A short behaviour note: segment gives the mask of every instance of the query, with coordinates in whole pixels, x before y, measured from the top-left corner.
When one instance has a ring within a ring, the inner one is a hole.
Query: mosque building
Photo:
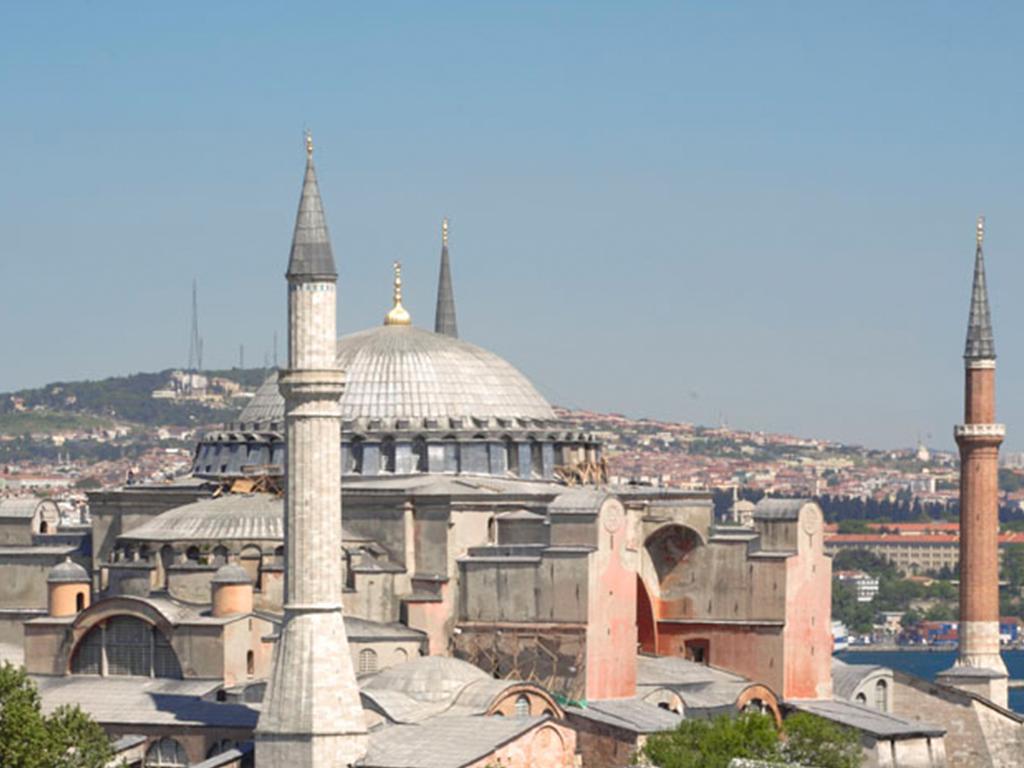
[[[710,492],[609,484],[599,441],[563,422],[526,376],[501,357],[458,337],[447,220],[443,225],[435,330],[417,327],[404,306],[400,266],[394,265],[393,301],[381,325],[335,340],[335,267],[310,142],[289,267],[289,354],[287,367],[269,377],[236,421],[201,437],[190,477],[169,485],[137,485],[90,494],[91,533],[87,546],[52,554],[31,605],[19,605],[26,667],[38,682],[46,708],[79,701],[111,734],[127,764],[152,767],[276,765],[453,768],[484,765],[607,768],[623,767],[648,736],[690,718],[755,709],[781,720],[792,710],[810,711],[859,729],[870,764],[920,766],[970,765],[946,760],[946,727],[924,724],[893,702],[900,687],[889,671],[833,664],[831,636],[831,560],[824,553],[822,512],[807,500],[763,500],[738,522],[716,522]]]

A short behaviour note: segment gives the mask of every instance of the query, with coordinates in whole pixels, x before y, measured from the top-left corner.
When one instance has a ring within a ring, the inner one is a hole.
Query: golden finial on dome
[[[305,141],[307,156],[310,159],[312,159],[314,146],[313,145],[312,133],[308,128],[305,132]]]
[[[407,310],[402,306],[402,290],[401,267],[400,262],[395,261],[393,266],[394,268],[394,289],[393,298],[394,304],[391,310],[386,314],[384,324],[387,325],[411,325],[411,317]]]
[[[447,247],[448,243],[448,220],[446,216],[442,222],[442,238],[443,246]]]
[[[984,236],[985,216],[979,216],[977,220],[976,230],[976,234],[977,244],[980,246],[983,242]]]

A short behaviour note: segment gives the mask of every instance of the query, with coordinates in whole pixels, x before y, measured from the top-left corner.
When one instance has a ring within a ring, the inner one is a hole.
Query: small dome
[[[211,581],[212,584],[219,585],[252,584],[253,580],[243,568],[235,564],[226,564],[217,570]]]
[[[54,566],[49,572],[47,578],[47,583],[91,583],[90,577],[87,571],[80,565],[67,558],[64,561]]]
[[[346,387],[341,399],[342,415],[345,420],[381,421],[384,429],[401,419],[420,424],[426,420],[467,419],[521,419],[548,422],[557,419],[552,408],[523,374],[502,358],[482,348],[459,339],[406,325],[388,325],[348,335],[337,342],[337,363],[346,373]],[[265,424],[284,420],[284,402],[278,390],[277,377],[274,373],[259,389],[239,417],[239,422]]]
[[[411,698],[423,702],[444,701],[450,699],[469,684],[481,680],[491,680],[490,676],[479,668],[465,661],[449,657],[433,656],[424,656],[387,668],[365,681],[364,687],[369,690],[388,690],[402,693]]]

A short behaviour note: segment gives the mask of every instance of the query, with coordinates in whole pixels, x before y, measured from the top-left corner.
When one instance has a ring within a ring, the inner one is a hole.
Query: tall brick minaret
[[[1005,426],[995,422],[995,348],[988,300],[983,252],[984,219],[979,217],[972,293],[965,351],[965,422],[953,428],[961,459],[960,494],[960,600],[959,655],[955,666],[940,675],[941,680],[982,694],[1005,707],[1007,703],[1007,671],[1000,654],[998,576],[998,450],[1005,434]]]
[[[344,388],[344,373],[336,365],[336,272],[314,168],[312,138],[307,134],[307,164],[287,274],[289,339],[287,368],[279,373],[279,386],[284,399],[287,448],[285,506],[285,592],[284,619],[274,653],[273,667],[256,732],[256,764],[258,768],[340,768],[352,765],[366,753],[367,732],[342,616],[342,541],[341,534],[340,397]]]

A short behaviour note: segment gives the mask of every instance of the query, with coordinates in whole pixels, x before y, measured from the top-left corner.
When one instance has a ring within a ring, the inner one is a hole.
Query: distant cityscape
[[[832,440],[652,419],[555,407],[558,417],[601,440],[611,482],[691,490],[722,490],[741,494],[855,500],[916,505],[955,515],[958,498],[958,460],[955,452],[932,449],[921,443],[911,448],[882,449],[848,445]],[[86,409],[74,391],[84,386],[94,388],[98,382],[65,383],[0,395],[0,496],[46,495],[74,508],[85,502],[84,491],[116,487],[127,482],[165,482],[190,473],[196,436],[236,415],[254,394],[254,384],[267,374],[266,368],[200,373],[174,370],[117,379],[149,386],[148,396],[161,410],[118,414],[118,403],[97,399]],[[1012,515],[1024,510],[1024,452],[1001,455],[1001,508]]]

